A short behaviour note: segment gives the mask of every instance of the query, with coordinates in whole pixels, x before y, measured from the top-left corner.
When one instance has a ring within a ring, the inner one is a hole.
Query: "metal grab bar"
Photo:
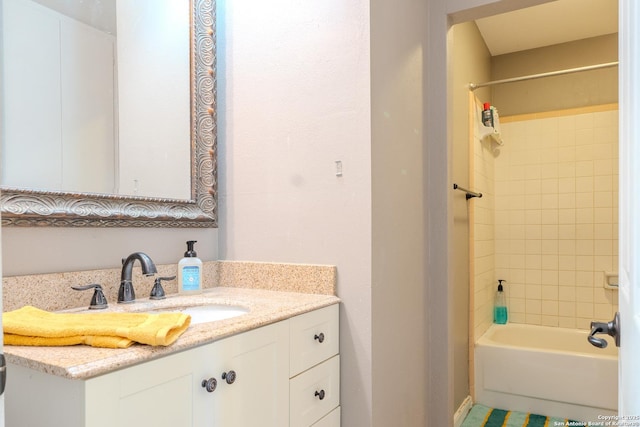
[[[474,192],[459,186],[458,185],[454,183],[453,185],[453,189],[456,190],[460,190],[466,193],[466,200],[477,197],[480,198],[482,197],[482,193]]]

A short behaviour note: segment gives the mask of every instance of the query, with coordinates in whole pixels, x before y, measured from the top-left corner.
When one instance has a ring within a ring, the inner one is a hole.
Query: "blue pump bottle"
[[[495,296],[494,311],[494,323],[499,324],[506,324],[508,320],[508,313],[505,294],[503,290],[503,286],[502,282],[506,282],[502,278],[497,281],[499,282],[498,289]]]

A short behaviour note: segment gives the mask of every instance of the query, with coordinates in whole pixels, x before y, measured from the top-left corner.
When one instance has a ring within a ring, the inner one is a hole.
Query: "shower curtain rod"
[[[469,89],[473,91],[478,88],[499,84],[516,82],[520,81],[536,79],[546,77],[555,76],[579,72],[613,67],[618,65],[618,61],[612,62],[594,65],[575,68],[562,70],[524,76],[492,81],[477,84],[471,83],[469,85]]]

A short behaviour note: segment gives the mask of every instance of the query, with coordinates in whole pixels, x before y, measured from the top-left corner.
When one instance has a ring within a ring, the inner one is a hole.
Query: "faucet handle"
[[[80,291],[91,289],[94,289],[94,293],[91,300],[90,304],[89,309],[104,309],[108,307],[107,300],[103,292],[101,285],[97,284],[89,284],[91,285],[79,286],[71,286],[72,289]]]
[[[176,276],[173,276],[169,277],[159,277],[155,279],[153,288],[152,288],[150,296],[150,299],[155,300],[164,299],[166,298],[164,289],[163,288],[161,284],[161,281],[166,280],[173,280],[177,277]]]

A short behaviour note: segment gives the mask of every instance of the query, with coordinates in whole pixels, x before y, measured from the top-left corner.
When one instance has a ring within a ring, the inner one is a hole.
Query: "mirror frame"
[[[190,72],[191,88],[191,200],[186,200],[90,193],[79,193],[52,191],[28,190],[17,188],[0,188],[0,213],[2,217],[2,226],[25,227],[43,226],[66,227],[137,227],[194,228],[217,227],[217,176],[215,30],[215,0],[190,0],[191,25],[190,44],[191,68]]]

